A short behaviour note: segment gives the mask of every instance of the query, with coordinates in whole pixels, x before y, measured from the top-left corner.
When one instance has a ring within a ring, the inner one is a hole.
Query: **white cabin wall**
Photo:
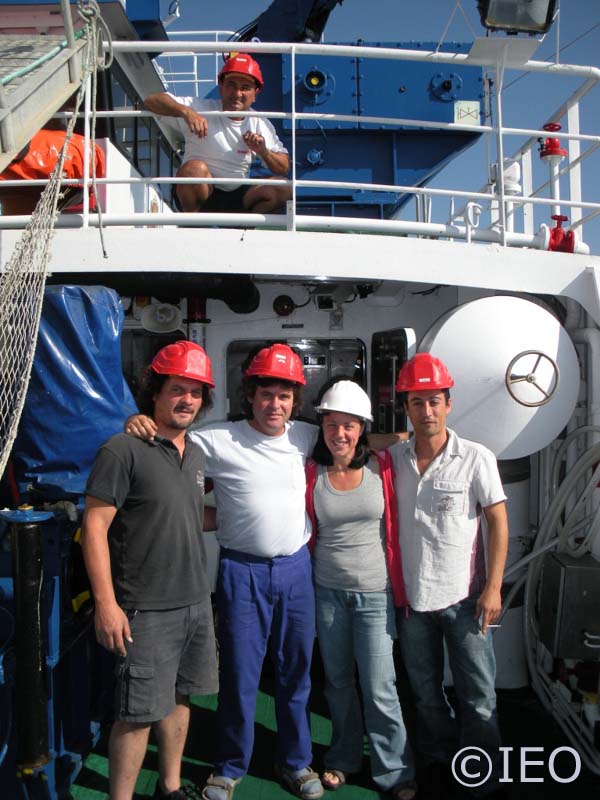
[[[442,287],[427,295],[414,294],[432,287],[413,284],[408,287],[397,284],[397,291],[390,294],[383,291],[353,302],[342,304],[343,320],[341,327],[331,330],[330,325],[330,312],[317,309],[313,300],[287,317],[278,317],[273,310],[273,299],[283,294],[291,296],[295,303],[304,304],[309,297],[307,289],[300,285],[274,283],[258,285],[261,297],[259,309],[249,315],[233,313],[221,300],[208,300],[206,313],[211,322],[203,328],[203,344],[211,358],[216,382],[214,407],[206,420],[225,419],[228,410],[226,404],[226,357],[227,347],[231,341],[242,339],[359,338],[367,348],[366,375],[370,379],[370,356],[371,340],[374,333],[395,328],[409,327],[415,329],[417,344],[431,324],[442,314],[456,304],[457,292],[456,287]],[[352,294],[352,284],[348,284],[348,295]],[[284,327],[290,325],[303,325],[299,328]]]
[[[102,208],[106,214],[117,215],[124,215],[134,213],[170,213],[169,207],[163,202],[158,187],[152,184],[126,184],[113,183],[102,186],[100,195],[102,199]],[[111,176],[112,181],[142,177],[139,173],[118,148],[113,145],[108,139],[98,140],[105,153],[107,174]]]

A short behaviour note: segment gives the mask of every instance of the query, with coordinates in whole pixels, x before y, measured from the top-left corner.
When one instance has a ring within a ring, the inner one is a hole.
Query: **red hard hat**
[[[179,376],[199,381],[212,388],[216,385],[213,381],[211,363],[209,358],[202,347],[190,341],[182,340],[163,347],[155,356],[151,363],[151,368],[158,374]]]
[[[301,358],[288,346],[280,342],[269,347],[261,349],[252,360],[245,373],[247,377],[253,376],[260,377],[271,377],[304,385],[306,381]]]
[[[404,392],[448,389],[454,386],[454,381],[442,361],[428,353],[418,353],[403,365],[398,375],[396,386],[396,392]]]
[[[219,72],[219,81],[226,74],[231,72],[240,73],[252,77],[257,83],[260,89],[263,87],[264,83],[259,64],[248,54],[235,54],[228,58]]]

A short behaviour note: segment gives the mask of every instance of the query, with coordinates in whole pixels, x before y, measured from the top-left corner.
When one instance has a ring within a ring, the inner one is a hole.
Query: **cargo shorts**
[[[208,601],[176,609],[127,611],[133,642],[126,642],[127,655],[118,660],[115,701],[115,719],[135,723],[150,723],[166,718],[176,706],[176,695],[188,696],[194,694],[203,695],[217,693],[218,679],[214,626],[211,604]]]

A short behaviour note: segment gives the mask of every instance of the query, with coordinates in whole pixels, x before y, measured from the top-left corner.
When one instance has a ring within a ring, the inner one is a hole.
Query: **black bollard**
[[[27,516],[34,519],[39,516],[33,512],[25,513],[21,511],[11,516],[11,538],[16,630],[16,697],[15,701],[17,740],[16,764],[22,769],[35,769],[50,761],[48,737],[48,702],[43,633],[44,615],[42,592],[43,567],[42,562],[42,528],[39,521],[28,521]],[[23,514],[16,522],[18,513]]]

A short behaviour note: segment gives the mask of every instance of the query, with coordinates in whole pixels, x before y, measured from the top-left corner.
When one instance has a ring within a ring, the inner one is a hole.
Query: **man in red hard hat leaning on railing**
[[[221,111],[244,112],[250,109],[263,86],[263,78],[258,63],[248,54],[231,55],[221,69],[218,79],[219,100],[180,97],[164,92],[148,95],[144,102],[147,109],[159,115],[178,118],[178,127],[185,139],[184,162],[177,173],[177,177],[195,178],[247,178],[254,155],[258,156],[264,166],[277,177],[286,177],[289,171],[290,163],[288,152],[278,137],[272,124],[266,118],[238,116],[203,116],[203,111]],[[280,209],[291,196],[287,186],[228,184],[204,184],[178,184],[175,188],[175,195],[183,211],[240,212],[270,213]]]

